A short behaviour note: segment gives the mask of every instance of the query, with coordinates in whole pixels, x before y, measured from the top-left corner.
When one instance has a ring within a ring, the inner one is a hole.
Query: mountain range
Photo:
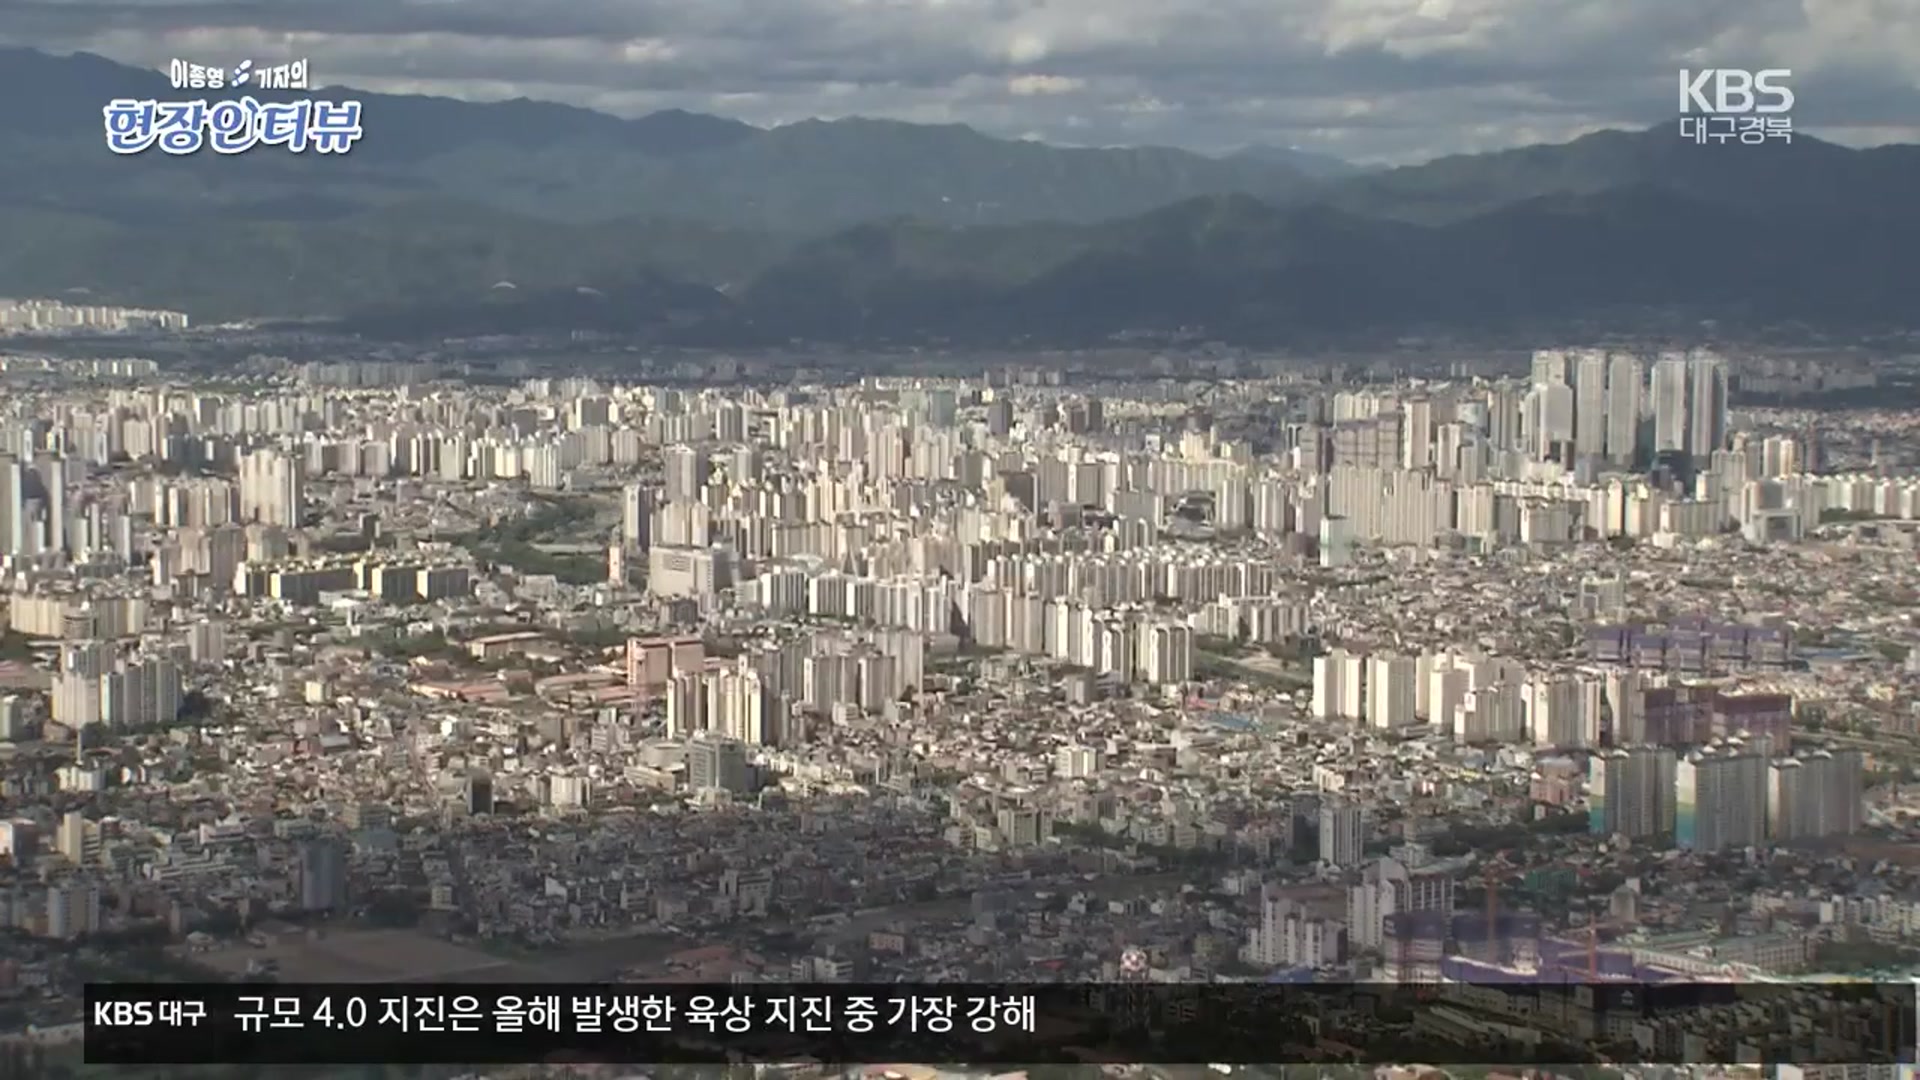
[[[42,103],[0,118],[0,189],[10,201],[135,221],[181,222],[207,217],[321,220],[423,198],[467,202],[547,220],[583,223],[641,216],[778,232],[821,231],[887,217],[913,217],[955,225],[1061,220],[1090,221],[1146,211],[1183,198],[1233,192],[1284,198],[1343,168],[1329,158],[1256,147],[1221,159],[1165,148],[1079,149],[997,139],[960,125],[918,125],[867,119],[803,122],[770,129],[675,110],[625,120],[580,108],[526,100],[481,104],[441,98],[330,91],[362,101],[365,134],[349,154],[330,158],[258,152],[220,161],[212,155],[119,162],[103,152],[101,107],[111,98],[178,98],[163,74],[86,55],[55,57],[29,50],[0,49],[0,94]],[[269,100],[293,95],[255,90],[253,96]]]
[[[236,158],[116,158],[101,146],[100,107],[109,97],[172,97],[162,76],[97,58],[0,49],[0,93],[31,94],[44,108],[0,112],[0,295],[74,295],[184,309],[200,318],[346,315],[357,329],[399,336],[596,328],[723,345],[783,341],[1088,341],[1132,330],[1273,342],[1385,333],[1523,330],[1579,324],[1905,326],[1903,283],[1920,270],[1920,217],[1904,197],[1920,174],[1920,147],[1851,150],[1799,135],[1791,144],[1700,146],[1679,138],[1672,125],[1374,172],[1298,151],[1255,146],[1219,159],[1167,148],[1081,149],[996,139],[968,128],[868,120],[812,121],[771,129],[677,111],[628,120],[541,101],[482,103],[363,93],[366,135],[348,156],[325,158],[262,150]]]

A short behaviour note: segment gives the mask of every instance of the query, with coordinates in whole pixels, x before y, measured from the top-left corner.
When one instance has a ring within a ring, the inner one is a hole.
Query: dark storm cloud
[[[1089,144],[1154,142],[1214,149],[1252,142],[1285,142],[1360,158],[1399,159],[1567,137],[1600,127],[1656,123],[1674,115],[1678,67],[1791,67],[1803,122],[1851,142],[1910,137],[1920,103],[1920,12],[1913,0],[760,0],[408,0],[206,2],[40,0],[0,3],[0,40],[58,50],[81,49],[156,67],[172,56],[309,56],[322,79],[371,89],[485,98],[530,95],[631,114],[669,106],[716,112],[763,124],[858,114],[973,124],[993,133]]]

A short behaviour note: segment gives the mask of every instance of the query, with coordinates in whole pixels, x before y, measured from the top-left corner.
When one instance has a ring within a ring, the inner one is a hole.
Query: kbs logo
[[[1789,112],[1795,103],[1795,95],[1783,82],[1792,77],[1789,69],[1770,69],[1751,72],[1740,69],[1709,69],[1692,72],[1682,70],[1679,74],[1681,115],[1695,113],[1725,115],[1778,114]],[[1771,100],[1763,105],[1758,99],[1759,95],[1767,95]]]
[[[155,1001],[139,1001],[117,1000],[91,1002],[89,1027],[196,1026],[206,1015],[206,1001],[164,999]]]
[[[1737,142],[1754,146],[1774,139],[1789,144],[1792,139],[1792,121],[1785,115],[1795,104],[1795,94],[1784,84],[1793,74],[1787,68],[1749,71],[1742,69],[1705,69],[1679,72],[1680,130],[1683,139],[1699,144]]]
[[[155,1024],[158,1018],[154,1004],[150,1002],[116,1001],[102,1001],[93,1003],[92,1018],[95,1026],[149,1026]]]

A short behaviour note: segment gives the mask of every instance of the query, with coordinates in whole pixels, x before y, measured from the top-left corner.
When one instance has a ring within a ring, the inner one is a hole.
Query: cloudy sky
[[[0,41],[162,68],[171,56],[213,63],[310,57],[317,80],[367,89],[485,99],[530,96],[632,115],[674,106],[767,124],[855,115],[970,124],[995,134],[1082,145],[1163,144],[1214,152],[1248,144],[1291,145],[1364,161],[1399,161],[1571,137],[1595,128],[1659,123],[1676,115],[1680,67],[1792,68],[1797,128],[1853,145],[1920,140],[1920,0],[490,0],[0,0]]]

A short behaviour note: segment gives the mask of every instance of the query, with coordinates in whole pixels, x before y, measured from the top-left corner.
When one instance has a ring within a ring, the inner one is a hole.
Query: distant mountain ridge
[[[803,243],[765,264],[742,289],[667,294],[654,282],[585,301],[562,290],[478,297],[423,308],[380,305],[343,325],[375,335],[425,338],[580,329],[645,334],[686,344],[763,345],[798,339],[856,343],[1089,344],[1132,333],[1272,344],[1311,343],[1433,333],[1616,333],[1651,327],[1682,332],[1711,320],[1729,329],[1800,326],[1879,330],[1911,325],[1907,283],[1920,273],[1920,218],[1873,214],[1766,214],[1638,185],[1593,195],[1547,195],[1462,221],[1433,226],[1362,217],[1328,205],[1277,208],[1241,195],[1192,200],[1124,221],[1044,229],[953,229],[912,222],[875,223]]]
[[[911,223],[872,225],[801,245],[734,295],[702,294],[698,303],[583,302],[563,294],[488,298],[426,310],[385,308],[342,324],[375,335],[424,338],[579,329],[659,335],[660,340],[693,344],[764,345],[800,339],[842,342],[1083,345],[1131,334],[1198,337],[1255,344],[1299,344],[1437,333],[1616,333],[1653,327],[1684,332],[1710,320],[1730,330],[1787,326],[1881,329],[1911,325],[1906,283],[1920,270],[1920,228],[1869,218],[1835,216],[1782,220],[1647,187],[1591,195],[1545,197],[1461,222],[1431,226],[1364,218],[1327,206],[1278,209],[1241,196],[1195,200],[1127,221],[1064,229],[1021,252],[1037,261],[1012,272],[1006,256],[1024,230],[939,230]]]
[[[1274,343],[1355,336],[1616,323],[1616,328],[1716,320],[1731,326],[1899,327],[1912,324],[1906,284],[1920,269],[1920,217],[1836,212],[1774,214],[1703,201],[1667,190],[1638,185],[1590,195],[1553,195],[1515,203],[1473,218],[1433,226],[1362,217],[1330,205],[1276,208],[1242,196],[1195,200],[1130,220],[1080,229],[1075,248],[1018,281],[953,270],[913,250],[897,231],[831,239],[805,246],[761,275],[741,305],[756,324],[800,327],[804,336],[843,340],[886,339],[1095,341],[1125,332],[1172,334],[1188,331],[1225,340]]]
[[[1229,159],[1244,160],[1284,166],[1316,179],[1337,179],[1374,171],[1330,155],[1288,147],[1254,145],[1241,148],[1225,156]]]
[[[53,80],[64,116],[0,114],[0,295],[65,295],[184,309],[198,317],[341,316],[368,332],[420,337],[595,328],[705,344],[757,344],[790,340],[1087,342],[1129,332],[1280,342],[1360,335],[1647,323],[1904,327],[1912,318],[1904,284],[1920,275],[1920,214],[1907,195],[1920,179],[1920,147],[1855,151],[1802,136],[1784,146],[1695,146],[1666,126],[1378,171],[1350,171],[1261,149],[1217,160],[1173,150],[1077,150],[995,139],[968,128],[863,120],[801,123],[767,131],[721,119],[673,112],[628,121],[538,101],[491,104],[366,95],[369,137],[349,156],[329,161],[265,151],[230,159],[123,160],[99,146],[98,103],[112,96],[166,93],[160,76],[92,59],[0,52],[0,92],[20,76]]]
[[[1920,146],[1900,145],[1854,150],[1802,135],[1790,142],[1757,146],[1701,145],[1679,138],[1673,124],[1664,124],[1646,131],[1600,131],[1563,144],[1544,144],[1482,154],[1456,156],[1352,177],[1324,193],[1327,200],[1354,212],[1421,221],[1459,220],[1527,199],[1557,194],[1591,194],[1631,187],[1667,190],[1684,196],[1756,210],[1798,210],[1904,204],[1913,179],[1920,176]]]
[[[110,97],[175,97],[163,75],[90,56],[56,57],[30,50],[0,49],[0,98],[46,100],[45,108],[0,114],[0,200],[70,213],[173,220],[234,214],[256,216],[288,195],[315,198],[344,214],[423,197],[448,198],[531,216],[578,222],[640,217],[673,218],[732,228],[818,232],[884,217],[912,216],[959,225],[1097,219],[1136,213],[1183,198],[1237,192],[1282,199],[1313,185],[1313,177],[1286,164],[1248,159],[1219,160],[1168,148],[1076,149],[994,138],[960,125],[917,125],[874,120],[809,121],[765,130],[731,120],[671,110],[629,120],[570,106],[525,100],[489,103],[353,92],[364,104],[364,136],[350,154],[331,160],[258,152],[231,159],[122,160],[103,153],[100,108]]]

